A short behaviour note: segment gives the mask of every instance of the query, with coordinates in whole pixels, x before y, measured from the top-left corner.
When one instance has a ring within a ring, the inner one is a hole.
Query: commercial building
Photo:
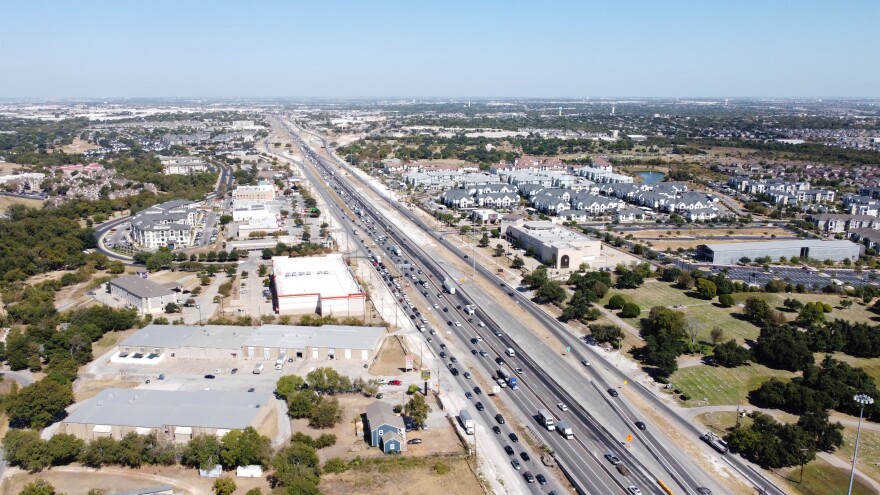
[[[406,450],[406,431],[402,417],[394,413],[391,405],[377,400],[367,407],[364,415],[365,423],[363,429],[366,441],[373,447],[378,447],[385,453],[400,453]]]
[[[559,270],[575,270],[583,263],[593,266],[601,255],[601,241],[592,239],[567,229],[559,227],[550,222],[526,222],[521,225],[511,225],[507,227],[506,234],[509,240],[520,248],[534,251],[538,259],[543,262],[551,262],[554,269]]]
[[[133,242],[142,247],[149,249],[156,249],[163,247],[177,248],[190,245],[194,226],[197,220],[198,214],[195,203],[183,200],[175,200],[153,206],[142,211],[133,216],[130,222],[130,235]]]
[[[233,193],[233,201],[270,201],[275,199],[275,188],[274,184],[268,183],[262,183],[258,185],[243,185],[237,186]]]
[[[228,359],[246,361],[273,361],[283,354],[292,359],[349,359],[369,362],[375,356],[385,332],[384,327],[362,327],[327,325],[319,327],[279,325],[265,325],[254,327],[211,325],[202,326],[148,325],[117,345],[118,353],[110,359],[115,362],[151,364],[165,360],[193,359],[200,360]],[[151,354],[153,359],[143,358]]]
[[[160,156],[159,159],[164,168],[163,172],[167,175],[177,174],[178,175],[184,175],[204,172],[208,172],[208,164],[205,158],[189,156]]]
[[[179,443],[184,443],[201,434],[222,436],[232,430],[253,427],[259,431],[270,430],[275,420],[276,409],[270,393],[206,390],[187,391],[173,390],[153,390],[109,388],[103,390],[93,398],[79,404],[60,424],[59,433],[67,433],[87,441],[103,437],[119,439],[130,433],[147,435],[156,434]]]
[[[168,303],[177,303],[176,293],[169,288],[136,275],[121,277],[111,280],[108,284],[111,297],[122,303],[125,307],[134,308],[141,314],[150,314],[162,312]]]
[[[790,259],[794,257],[802,259],[829,260],[837,262],[847,259],[856,260],[864,251],[864,247],[847,240],[830,240],[799,239],[791,240],[744,242],[700,245],[697,249],[697,258],[719,265],[734,265],[744,258],[752,259],[769,257],[771,261],[777,261],[783,257]]]
[[[316,313],[327,316],[333,315],[341,317],[354,316],[364,316],[366,295],[356,282],[342,258],[342,254],[331,254],[323,256],[288,258],[290,257],[272,257],[273,271],[271,278],[273,286],[273,304],[276,314],[307,314]]]

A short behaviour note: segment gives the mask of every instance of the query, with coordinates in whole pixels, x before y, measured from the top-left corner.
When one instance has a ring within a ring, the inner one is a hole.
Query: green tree
[[[719,297],[719,302],[721,306],[726,308],[731,307],[735,304],[734,298],[729,294],[721,294]]]
[[[719,327],[713,327],[710,333],[710,340],[712,345],[716,345],[723,339],[724,335],[724,330]]]
[[[221,446],[220,440],[215,435],[199,435],[192,438],[181,451],[181,463],[185,466],[200,469],[210,469],[221,462],[220,458]]]
[[[39,479],[25,485],[18,495],[56,495],[55,487],[47,481]]]
[[[67,406],[73,403],[73,394],[70,382],[64,384],[45,378],[23,388],[16,393],[7,395],[3,401],[3,406],[9,418],[10,425],[40,429],[44,428],[59,418]]]
[[[28,471],[33,472],[39,471],[51,465],[53,460],[48,448],[47,443],[40,439],[37,431],[33,430],[9,429],[3,439],[3,444],[6,462],[14,466],[19,466]]]
[[[478,243],[479,247],[483,248],[488,247],[490,241],[489,240],[488,234],[484,232],[481,238]]]
[[[714,299],[717,294],[717,287],[715,283],[707,279],[703,278],[696,281],[696,288],[697,292],[701,298],[708,300]]]
[[[825,314],[823,304],[820,302],[816,303],[812,302],[807,302],[801,309],[797,319],[797,323],[802,326],[807,327],[815,325],[825,321]]]
[[[677,279],[677,283],[678,287],[684,290],[689,290],[694,287],[695,281],[693,277],[689,273],[685,272],[681,272]]]
[[[770,323],[772,314],[772,310],[765,300],[754,297],[751,297],[746,300],[743,311],[745,318],[749,321],[759,326],[764,326]]]
[[[615,310],[622,309],[624,305],[627,302],[624,296],[620,294],[614,294],[609,300],[606,306],[609,309]]]
[[[732,368],[740,366],[746,363],[751,357],[750,351],[736,343],[736,341],[732,339],[724,343],[717,345],[714,350],[714,361],[718,364],[725,367]]]
[[[504,256],[505,252],[503,244],[497,243],[494,249],[494,255],[495,257],[499,257]]]
[[[233,217],[231,215],[225,214],[220,216],[219,221],[220,224],[225,226],[226,225],[233,221]]]
[[[517,269],[523,268],[525,264],[523,259],[517,255],[513,258],[511,265],[512,268]]]
[[[422,394],[415,394],[405,405],[404,410],[405,414],[411,418],[415,424],[419,426],[424,425],[428,415],[431,411],[431,407],[426,401]]]
[[[307,418],[311,417],[319,398],[313,390],[307,390],[309,389],[299,391],[287,396],[288,410],[290,417],[295,419],[302,418]]]
[[[636,318],[640,316],[641,312],[641,308],[637,304],[629,302],[624,304],[621,312],[621,316],[625,318]]]
[[[617,325],[594,325],[590,325],[591,336],[598,342],[611,344],[614,348],[619,348],[620,344],[624,337],[623,331]]]
[[[305,381],[303,378],[296,375],[285,375],[278,379],[276,383],[276,388],[275,392],[280,396],[286,398],[290,396],[295,392],[303,389],[305,385]]]
[[[558,282],[552,281],[547,281],[538,288],[535,297],[536,301],[541,304],[550,303],[559,305],[565,301],[567,295],[565,290]]]
[[[221,442],[221,456],[222,464],[228,468],[233,468],[238,466],[255,465],[267,466],[271,455],[270,439],[258,433],[254,428],[250,426],[240,430],[236,429],[231,431],[224,436]]]
[[[237,487],[235,481],[230,477],[224,476],[216,479],[212,486],[215,495],[231,495],[235,491]]]
[[[274,480],[276,484],[289,489],[294,487],[301,490],[293,493],[302,493],[318,495],[317,486],[320,469],[320,461],[315,448],[303,443],[294,442],[283,448],[275,455],[272,464],[275,469]]]
[[[71,434],[59,434],[55,433],[46,443],[48,452],[52,460],[52,465],[66,465],[75,461],[85,447],[85,442]]]
[[[321,429],[334,427],[342,418],[342,412],[338,399],[334,398],[322,397],[314,407],[311,415],[309,419],[309,426],[313,428],[317,428]]]

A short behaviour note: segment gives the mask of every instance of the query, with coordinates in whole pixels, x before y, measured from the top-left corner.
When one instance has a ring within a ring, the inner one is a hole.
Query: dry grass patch
[[[377,358],[369,368],[369,373],[376,376],[392,376],[399,375],[405,371],[405,353],[403,347],[398,339],[394,336],[387,336],[383,341],[378,354]]]
[[[76,402],[80,402],[93,397],[103,390],[109,388],[135,388],[140,384],[139,382],[120,380],[96,380],[92,381],[84,381],[76,389],[74,393]]]
[[[44,202],[40,200],[34,199],[5,196],[0,196],[0,212],[6,212],[12,205],[21,204],[30,208],[41,209]]]
[[[453,491],[458,495],[482,495],[484,491],[467,460],[462,457],[413,457],[405,456],[385,456],[372,459],[365,459],[348,471],[341,474],[326,474],[321,477],[320,492],[326,495],[349,495],[355,493],[392,493],[404,495],[445,495]]]

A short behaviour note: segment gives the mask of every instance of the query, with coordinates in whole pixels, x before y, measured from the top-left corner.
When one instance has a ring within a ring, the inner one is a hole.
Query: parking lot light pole
[[[860,437],[860,430],[861,422],[865,405],[869,405],[873,404],[874,400],[873,398],[865,394],[857,394],[853,399],[860,404],[860,413],[857,431],[857,435],[854,450],[848,490],[846,494],[851,495],[853,486],[855,465],[856,463]]]
[[[196,304],[195,306],[197,309],[199,313],[199,326],[203,325],[202,324],[202,319],[201,308],[200,304]]]

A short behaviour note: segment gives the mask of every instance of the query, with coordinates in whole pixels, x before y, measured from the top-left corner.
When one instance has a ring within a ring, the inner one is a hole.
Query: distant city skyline
[[[545,3],[488,1],[484,2],[313,2],[103,1],[77,2],[39,0],[0,4],[0,16],[6,21],[0,35],[0,98],[131,97],[289,97],[293,98],[472,97],[576,98],[587,97],[880,97],[880,30],[876,29],[880,2],[862,0],[837,3],[813,1],[791,2],[632,1],[627,3],[574,1]]]

